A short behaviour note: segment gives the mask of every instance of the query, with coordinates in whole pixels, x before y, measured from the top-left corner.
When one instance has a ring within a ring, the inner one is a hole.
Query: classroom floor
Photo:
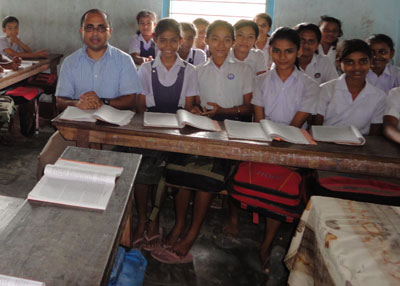
[[[251,215],[243,213],[241,217],[240,234],[238,239],[227,239],[222,233],[222,228],[227,212],[226,208],[218,209],[212,208],[208,214],[200,235],[191,251],[194,257],[193,263],[176,265],[163,264],[153,259],[149,253],[143,252],[148,262],[144,284],[145,286],[166,285],[196,285],[200,286],[225,285],[269,285],[287,285],[288,272],[282,262],[285,253],[290,243],[290,238],[294,230],[294,225],[283,224],[273,244],[271,259],[271,270],[269,275],[263,274],[258,257],[258,250],[259,244],[263,237],[264,227],[263,222],[258,225],[252,223]],[[0,195],[12,196],[24,199],[36,183],[36,174],[37,158],[42,148],[53,131],[51,127],[46,127],[35,137],[24,143],[16,143],[12,146],[5,146],[0,143]],[[174,220],[173,200],[168,198],[161,212],[161,222],[165,234],[172,228]],[[6,131],[2,130],[0,135]]]

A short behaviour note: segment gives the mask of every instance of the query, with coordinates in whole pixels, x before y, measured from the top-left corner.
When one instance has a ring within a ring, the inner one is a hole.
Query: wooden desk
[[[133,197],[132,187],[140,160],[140,155],[97,150],[84,148],[70,147],[62,154],[64,158],[125,167],[123,173],[117,180],[115,188],[105,211],[96,211],[85,209],[65,207],[42,203],[26,201],[16,215],[3,230],[0,234],[0,274],[15,276],[23,278],[44,281],[47,286],[57,285],[106,285],[110,274],[124,225],[127,219],[128,206],[132,205]]]
[[[6,75],[0,76],[0,89],[2,89],[35,75],[50,68],[51,73],[57,74],[57,66],[60,62],[60,61],[63,56],[62,54],[50,54],[48,58],[39,60],[39,63],[37,63],[25,68],[21,68],[17,71],[13,71]]]
[[[77,145],[83,147],[92,147],[101,144],[106,144],[128,146],[216,157],[247,161],[263,162],[289,166],[319,169],[323,170],[384,176],[400,178],[400,146],[381,137],[366,137],[367,143],[363,146],[348,146],[325,143],[320,143],[316,146],[312,145],[301,145],[275,141],[271,143],[256,142],[252,141],[229,140],[225,131],[217,132],[209,132],[187,127],[181,130],[175,129],[147,128],[143,126],[143,116],[135,115],[130,124],[122,127],[118,127],[97,123],[85,123],[60,120],[57,116],[52,123],[57,127],[64,139],[77,141]],[[220,127],[224,129],[222,122]]]

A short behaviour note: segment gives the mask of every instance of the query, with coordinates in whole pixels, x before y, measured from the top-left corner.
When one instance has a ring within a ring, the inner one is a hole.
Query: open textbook
[[[77,107],[72,106],[68,106],[64,111],[60,117],[60,119],[67,120],[79,121],[88,122],[96,122],[96,120],[99,120],[114,124],[121,126],[129,124],[131,120],[135,113],[129,110],[119,110],[108,105],[103,104],[99,109],[93,110],[84,110]]]
[[[183,109],[179,109],[176,114],[166,113],[144,112],[144,126],[153,127],[178,128],[182,128],[186,125],[205,130],[212,131],[221,131],[217,121],[211,119],[205,116],[197,115],[191,113]]]
[[[265,141],[280,140],[298,144],[317,144],[312,139],[308,132],[302,129],[291,126],[282,125],[282,124],[275,123],[269,120],[264,119],[259,122],[261,123],[249,122],[245,122],[230,120],[225,120],[224,122],[227,133],[229,138],[236,139],[242,139],[260,141]]]
[[[101,165],[63,159],[59,159],[54,165],[47,165],[44,172],[44,175],[28,195],[28,200],[33,200],[93,209],[105,210],[114,188],[115,184],[115,180],[123,171],[123,167]]]
[[[338,144],[351,145],[364,145],[366,141],[360,132],[355,126],[352,125],[348,127],[324,126],[311,126],[311,130],[313,138],[317,141],[326,142],[330,142]]]
[[[45,286],[45,283],[43,282],[36,281],[32,280],[24,279],[11,276],[8,276],[0,274],[0,286]]]

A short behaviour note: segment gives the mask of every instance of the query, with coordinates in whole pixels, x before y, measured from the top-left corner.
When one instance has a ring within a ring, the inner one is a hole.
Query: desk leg
[[[129,200],[129,205],[127,211],[127,217],[125,225],[123,228],[123,232],[120,241],[120,245],[121,245],[128,248],[132,248],[133,246],[133,225],[132,221],[133,209],[133,200]]]

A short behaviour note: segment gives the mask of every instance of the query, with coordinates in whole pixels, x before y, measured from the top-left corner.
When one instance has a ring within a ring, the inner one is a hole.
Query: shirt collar
[[[346,74],[342,74],[338,79],[336,86],[337,89],[344,90],[348,92],[349,92],[345,78]],[[371,93],[374,94],[376,93],[375,90],[374,86],[366,79],[366,84],[357,97],[358,97],[363,94],[367,94]]]
[[[291,79],[296,80],[299,76],[301,72],[295,67],[292,73],[289,77],[285,82],[286,82]],[[274,79],[280,79],[278,80],[282,81],[278,74],[277,75],[276,66],[273,66],[271,70],[271,75],[272,75]]]
[[[93,61],[94,60],[90,58],[87,53],[87,45],[85,44],[84,43],[81,50],[80,57],[83,58],[88,59]],[[99,61],[103,59],[111,56],[111,49],[109,44],[107,41],[107,48],[105,52],[101,58],[100,57]]]
[[[164,67],[163,63],[162,63],[160,55],[162,53],[158,53],[155,60],[154,59],[153,67],[155,68],[160,67]],[[182,67],[186,67],[185,66],[184,62],[179,56],[177,52],[177,58],[173,66],[171,67],[174,68],[176,66]]]
[[[150,42],[152,42],[152,38],[151,37],[149,41],[147,41],[145,40],[141,33],[138,35],[139,42],[140,41],[142,41],[146,43],[146,44]]]

